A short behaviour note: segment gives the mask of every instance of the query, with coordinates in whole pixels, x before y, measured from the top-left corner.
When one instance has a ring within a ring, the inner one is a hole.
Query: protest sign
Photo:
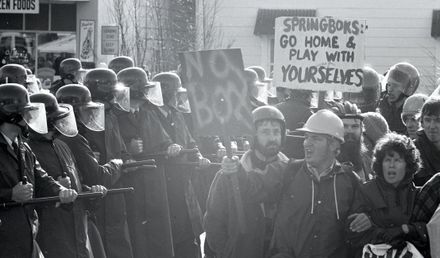
[[[333,90],[345,92],[360,92],[363,79],[362,68],[364,64],[364,51],[366,26],[365,21],[333,18],[301,17],[280,17],[276,19],[274,53],[274,80],[277,87],[283,87],[295,89],[326,90]]]
[[[248,135],[252,134],[253,129],[251,119],[251,108],[248,96],[248,90],[245,77],[243,72],[244,68],[240,49],[225,49],[223,50],[212,50],[180,53],[180,58],[182,66],[182,78],[184,85],[188,90],[188,96],[190,101],[195,129],[199,136],[221,135],[236,136]]]

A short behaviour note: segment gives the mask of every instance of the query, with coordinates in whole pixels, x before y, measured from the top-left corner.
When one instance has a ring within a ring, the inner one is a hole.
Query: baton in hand
[[[155,164],[155,160],[153,159],[146,159],[148,160],[144,160],[128,163],[123,163],[121,169],[126,169],[131,168],[142,167],[146,169],[154,169],[158,167]]]
[[[143,153],[138,154],[134,154],[133,156],[135,159],[139,159],[152,158],[160,156],[164,156],[168,155],[167,151],[159,151],[161,152],[145,154]],[[194,154],[199,152],[199,150],[198,148],[194,148],[192,149],[181,149],[179,153],[179,155],[186,154]]]
[[[12,202],[0,203],[0,208],[9,208],[22,206],[29,205],[37,205],[49,203],[54,202],[60,202],[60,200],[59,196],[51,196],[53,197],[48,197],[36,198],[23,202]],[[98,192],[87,192],[83,193],[79,193],[76,199],[86,199],[99,198],[104,197],[104,193]],[[129,188],[122,188],[108,189],[107,191],[107,195],[112,194],[117,194],[133,192],[135,188],[131,187],[127,187]]]

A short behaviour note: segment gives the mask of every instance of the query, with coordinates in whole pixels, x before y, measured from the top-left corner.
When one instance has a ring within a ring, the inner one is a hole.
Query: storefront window
[[[65,58],[75,57],[76,49],[76,33],[38,33],[38,59],[37,64],[38,68],[37,77],[39,77],[43,84],[48,83],[47,80],[53,81],[57,79],[59,74],[59,66],[62,60],[67,59]]]
[[[9,32],[0,32],[0,67],[6,64],[13,63],[20,64],[34,71],[35,71],[35,50],[36,42],[35,44],[36,37],[35,33]]]

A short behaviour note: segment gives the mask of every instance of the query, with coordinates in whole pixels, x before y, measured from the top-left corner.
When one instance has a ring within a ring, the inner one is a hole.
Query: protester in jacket
[[[301,130],[306,132],[304,144],[305,160],[292,161],[285,170],[269,164],[265,174],[253,173],[246,173],[246,183],[243,188],[250,197],[278,203],[274,226],[272,257],[282,258],[299,257],[350,257],[346,237],[346,224],[352,231],[360,232],[369,228],[371,224],[366,214],[362,212],[362,202],[359,189],[360,180],[349,166],[342,165],[336,161],[340,146],[343,141],[344,129],[341,119],[329,110],[321,110],[312,115]],[[225,158],[222,164],[223,174],[234,170],[234,162]]]
[[[344,126],[344,142],[341,146],[340,153],[337,158],[340,163],[349,162],[353,164],[353,169],[361,179],[364,182],[373,178],[374,174],[371,168],[371,160],[372,158],[368,151],[364,143],[363,137],[364,127],[363,121],[364,117],[361,115],[361,111],[356,104],[353,104],[348,101],[332,100],[326,102],[330,109],[342,119]]]
[[[58,195],[62,203],[73,202],[76,198],[77,194],[75,190],[65,188],[58,183],[43,170],[29,146],[22,141],[22,137],[28,133],[28,128],[47,134],[47,127],[43,104],[30,103],[27,91],[23,86],[16,84],[3,84],[0,88],[0,202],[24,202],[36,197],[54,196]],[[0,210],[0,257],[39,257],[41,253],[35,239],[38,227],[37,216],[32,206],[20,206],[12,208]]]
[[[404,103],[401,116],[402,120],[406,128],[406,135],[413,139],[417,139],[417,132],[422,129],[421,122],[421,110],[425,101],[429,98],[427,95],[419,93],[420,94],[415,94],[406,99]]]
[[[265,217],[270,217],[271,208],[262,204],[262,200],[251,194],[251,191],[246,191],[246,174],[251,173],[257,173],[264,174],[269,164],[272,166],[279,166],[280,171],[284,171],[289,159],[284,154],[280,152],[281,144],[285,137],[285,122],[283,114],[275,108],[270,106],[264,106],[256,109],[252,113],[253,120],[255,127],[254,146],[242,156],[237,169],[237,174],[241,180],[239,181],[245,221],[244,222],[246,230],[242,232],[235,200],[233,186],[230,180],[230,176],[221,170],[217,173],[209,192],[207,203],[207,208],[204,220],[204,226],[206,233],[206,238],[211,248],[215,253],[215,257],[219,258],[226,257],[245,257],[262,258],[268,250],[265,244],[265,236],[272,232],[266,232]]]
[[[305,131],[304,149],[305,153],[305,159],[291,163],[287,169],[281,187],[281,192],[275,224],[273,241],[274,247],[273,253],[275,258],[308,257],[350,257],[349,250],[346,240],[348,230],[358,232],[369,228],[371,224],[366,214],[362,213],[362,200],[359,189],[360,185],[359,177],[352,171],[351,167],[340,164],[336,159],[341,145],[344,141],[344,126],[342,120],[329,110],[320,110],[311,116],[300,131]]]
[[[361,187],[362,192],[366,199],[369,214],[373,224],[372,228],[365,232],[357,234],[358,239],[352,241],[359,256],[364,245],[369,244],[380,244],[384,243],[389,244],[394,248],[401,249],[406,246],[405,241],[409,241],[419,247],[423,247],[427,241],[426,226],[425,222],[412,221],[410,220],[417,197],[418,190],[412,182],[413,176],[419,168],[421,163],[419,153],[411,139],[408,137],[394,133],[389,133],[379,140],[375,148],[374,153],[373,168],[377,177],[370,182],[368,182]]]
[[[29,143],[43,169],[65,187],[69,189],[73,189],[79,193],[89,190],[87,186],[82,184],[82,178],[76,165],[76,161],[71,151],[65,143],[56,138],[60,135],[64,135],[68,137],[74,137],[78,132],[76,126],[73,109],[70,105],[64,104],[58,104],[56,98],[52,94],[46,93],[37,93],[30,97],[31,101],[45,104],[49,130],[47,134],[41,134],[31,130]],[[65,208],[58,208],[51,206],[37,209],[40,220],[40,227],[38,235],[38,241],[45,257],[70,257],[74,258],[79,257],[94,257],[90,245],[89,238],[87,234],[87,219],[85,203],[82,201],[77,201],[71,207]],[[98,192],[105,193],[106,189],[100,185],[95,185],[90,187],[93,192]]]
[[[414,178],[414,181],[417,186],[421,186],[427,182],[434,174],[440,171],[440,98],[431,98],[426,101],[422,108],[421,117],[421,121],[423,130],[418,131],[415,143],[420,152],[423,166],[416,174]]]

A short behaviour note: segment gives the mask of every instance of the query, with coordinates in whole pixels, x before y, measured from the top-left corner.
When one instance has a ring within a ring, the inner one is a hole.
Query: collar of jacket
[[[243,168],[246,172],[252,172],[250,171],[256,172],[262,174],[266,174],[267,166],[265,170],[257,169],[252,166],[252,161],[251,157],[253,150],[247,150],[249,151],[245,152],[240,160],[240,163]],[[286,164],[287,165],[289,158],[282,153],[283,152],[278,152],[276,159],[269,163],[268,164],[279,161]]]
[[[7,141],[6,140],[4,135],[0,133],[0,144],[2,144],[8,146],[9,145]]]

